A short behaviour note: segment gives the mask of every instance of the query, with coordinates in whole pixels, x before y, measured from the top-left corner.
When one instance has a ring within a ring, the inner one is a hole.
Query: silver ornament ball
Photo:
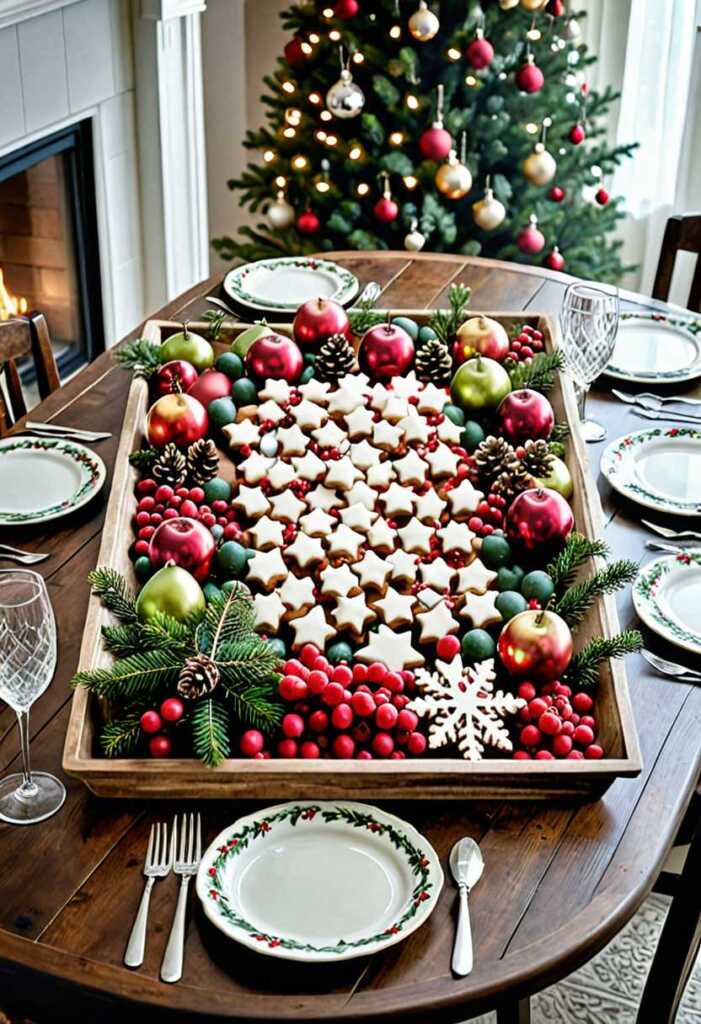
[[[434,38],[438,32],[440,27],[440,23],[438,18],[428,7],[426,3],[422,0],[417,11],[411,16],[408,22],[408,27],[411,34],[418,42],[427,42]]]
[[[326,104],[329,111],[336,117],[342,119],[350,119],[360,115],[365,103],[365,96],[361,88],[353,82],[352,75],[348,70],[344,69],[339,80],[329,89],[326,95]]]
[[[282,230],[292,225],[295,219],[295,210],[286,200],[283,192],[280,191],[273,202],[271,202],[267,209],[266,214],[267,219],[272,228]]]

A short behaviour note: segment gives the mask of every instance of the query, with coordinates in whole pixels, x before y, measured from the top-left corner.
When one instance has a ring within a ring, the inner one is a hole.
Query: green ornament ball
[[[235,421],[237,412],[235,403],[228,397],[221,397],[211,401],[207,407],[207,412],[211,422],[217,427],[221,428]]]
[[[528,606],[524,596],[516,591],[511,591],[507,590],[500,593],[495,600],[495,606],[500,613],[502,617],[503,622],[507,622],[516,615],[526,610]]]
[[[256,386],[253,381],[246,377],[242,377],[234,382],[232,386],[232,398],[238,407],[246,406],[256,404],[258,399],[258,394]]]
[[[486,435],[481,425],[476,420],[469,420],[465,422],[461,437],[461,444],[471,455],[475,450],[484,440]]]
[[[415,343],[418,341],[420,328],[418,324],[413,319],[406,317],[400,316],[392,318],[392,323],[404,329]]]
[[[481,560],[488,569],[496,570],[507,565],[511,559],[512,555],[510,546],[506,538],[497,534],[491,534],[483,539],[480,555]]]
[[[432,328],[427,325],[425,325],[419,328],[418,341],[419,345],[422,345],[429,341],[437,338],[436,332]]]
[[[347,642],[339,641],[329,646],[325,653],[330,663],[337,664],[344,661],[350,663],[353,653],[351,646]]]
[[[189,572],[178,566],[172,565],[161,568],[145,583],[136,600],[136,613],[141,622],[150,622],[159,614],[166,614],[180,621],[197,616],[201,616],[205,609],[205,598],[199,583]]]
[[[268,639],[268,645],[276,656],[281,659],[285,658],[287,652],[285,642],[279,638]]]
[[[220,477],[215,477],[202,485],[205,496],[205,500],[207,504],[211,505],[213,501],[220,500],[229,501],[232,494],[232,488],[228,481]]]
[[[223,597],[222,592],[213,582],[205,582],[202,588],[207,603],[210,603],[214,599]]]
[[[309,382],[314,376],[315,368],[313,365],[309,365],[304,368],[300,377],[300,383],[305,384]]]
[[[465,425],[466,421],[464,413],[460,408],[452,404],[448,403],[443,407],[443,414],[449,418],[453,423],[461,427]]]
[[[222,594],[225,595],[229,594],[237,584],[237,580],[227,580],[221,584],[220,589]]]
[[[492,658],[496,655],[496,643],[490,634],[486,631],[482,629],[472,629],[463,636],[461,644],[463,657],[467,660],[473,662],[477,662]]]
[[[544,570],[534,570],[525,575],[521,584],[521,592],[526,600],[536,599],[542,606],[546,603],[554,593],[555,587],[553,580]]]
[[[244,363],[240,356],[233,352],[225,352],[218,357],[215,364],[217,370],[223,373],[233,381],[237,380],[244,375]]]
[[[317,356],[316,352],[306,351],[303,354],[303,361],[305,366],[314,366],[316,361]]]
[[[154,569],[148,557],[143,554],[134,561],[134,571],[137,578],[140,582],[144,582],[152,576]]]
[[[238,577],[242,574],[246,566],[248,558],[246,549],[239,543],[235,541],[227,541],[218,549],[217,556],[217,561],[220,572],[227,578]]]
[[[519,567],[514,565],[509,567],[503,566],[498,569],[496,582],[499,591],[519,591],[521,587],[521,582],[524,576],[524,570]]]

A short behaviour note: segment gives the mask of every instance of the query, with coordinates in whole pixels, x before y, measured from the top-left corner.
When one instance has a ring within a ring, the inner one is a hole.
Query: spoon
[[[473,957],[472,940],[468,904],[468,895],[483,873],[484,861],[479,845],[471,838],[465,837],[453,845],[450,856],[450,869],[459,890],[459,916],[451,964],[453,972],[459,976],[469,975],[473,967]]]

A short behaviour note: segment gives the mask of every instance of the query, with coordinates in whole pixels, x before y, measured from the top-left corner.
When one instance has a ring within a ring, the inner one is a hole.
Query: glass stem
[[[23,781],[17,793],[20,798],[30,798],[36,795],[38,791],[36,784],[32,780],[30,764],[29,723],[29,710],[17,711],[17,715],[20,734],[20,738],[22,757],[22,769]]]
[[[586,405],[588,390],[588,388],[577,385],[576,388],[576,395],[579,419],[582,424],[586,421]]]

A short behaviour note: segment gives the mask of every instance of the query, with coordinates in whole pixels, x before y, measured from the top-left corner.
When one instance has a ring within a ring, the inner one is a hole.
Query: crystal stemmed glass
[[[587,442],[602,441],[606,436],[606,430],[602,425],[586,418],[586,399],[591,384],[602,372],[608,364],[614,349],[619,319],[619,296],[617,288],[608,290],[583,283],[574,283],[567,287],[560,315],[562,337],[560,346],[566,369],[574,382],[582,434]]]
[[[56,625],[50,601],[43,578],[30,570],[0,570],[0,696],[18,715],[23,765],[23,772],[0,779],[0,819],[13,824],[31,824],[46,819],[61,807],[65,799],[65,788],[59,780],[44,772],[30,772],[28,710],[47,688],[54,673],[57,657]]]

